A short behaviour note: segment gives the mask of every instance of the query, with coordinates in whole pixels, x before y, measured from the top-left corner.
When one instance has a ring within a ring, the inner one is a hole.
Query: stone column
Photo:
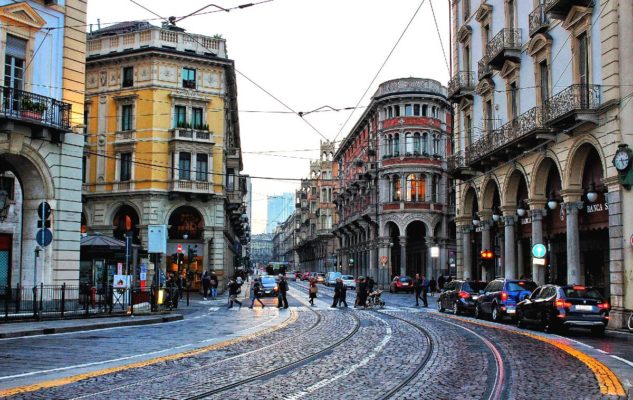
[[[525,279],[525,272],[524,255],[525,247],[523,241],[524,240],[518,240],[516,249],[517,251],[517,276],[520,277],[524,277]]]
[[[462,277],[460,277],[458,271],[458,278],[471,279],[472,275],[472,259],[471,236],[471,230],[470,226],[466,225],[462,227],[462,235],[463,257],[463,266]]]
[[[580,271],[580,257],[579,238],[578,211],[583,208],[583,203],[579,201],[570,201],[564,203],[566,218],[566,226],[567,230],[566,234],[567,242],[567,284],[584,284],[584,276],[581,276]]]
[[[515,238],[515,214],[514,209],[510,211],[504,211],[504,236],[505,272],[504,276],[508,279],[516,279],[517,277],[516,259]]]
[[[629,307],[624,302],[628,300],[625,296],[627,292],[625,282],[626,276],[624,254],[625,250],[624,245],[625,242],[622,237],[624,228],[623,223],[623,192],[618,181],[607,181],[608,192],[609,218],[609,242],[610,260],[609,265],[610,277],[609,281],[610,285],[610,303],[612,308],[610,325],[619,328],[624,327],[625,322],[624,318],[629,316],[624,314],[624,309]]]
[[[406,236],[401,236],[399,237],[400,249],[400,275],[402,276],[406,275],[406,267],[407,263],[406,250]]]
[[[486,250],[492,250],[491,239],[490,224],[491,213],[480,212],[480,223],[482,240],[481,251]],[[485,281],[493,280],[494,275],[494,271],[490,271],[489,268],[482,268],[481,279]]]
[[[544,244],[543,237],[543,228],[542,219],[545,214],[545,210],[542,208],[535,208],[530,211],[532,222],[532,247],[536,244]],[[533,281],[542,286],[545,282],[545,266],[541,266],[536,264],[532,264],[532,277]],[[549,255],[546,257],[550,258]]]

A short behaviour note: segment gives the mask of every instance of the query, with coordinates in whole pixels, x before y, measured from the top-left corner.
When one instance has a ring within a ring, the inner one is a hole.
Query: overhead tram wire
[[[409,21],[408,22],[403,31],[390,51],[384,61],[363,93],[352,111],[344,123],[339,131],[336,135],[333,140],[335,141],[342,132],[347,124],[350,120],[354,113],[355,109],[359,108],[360,104],[376,80],[388,61],[400,42],[415,18],[426,0],[422,0],[420,4]]]
[[[448,58],[444,47],[443,42],[438,24],[434,10],[432,2],[432,0],[429,0],[429,2],[436,29],[441,48],[446,66],[449,73],[450,75],[450,68]]]
[[[234,71],[241,76],[246,79],[254,85],[287,109],[298,116],[302,120],[313,130],[320,136],[327,141],[328,139],[325,135],[320,132],[317,128],[308,121],[302,118],[299,113],[269,91],[260,85],[252,79],[239,70],[234,66],[233,67]],[[183,33],[188,36],[193,40],[199,45],[209,51],[213,51],[200,42],[197,38],[185,31]],[[134,0],[128,0],[156,16],[162,17],[156,13],[148,8],[140,4]],[[168,23],[170,23],[169,19],[162,18]]]

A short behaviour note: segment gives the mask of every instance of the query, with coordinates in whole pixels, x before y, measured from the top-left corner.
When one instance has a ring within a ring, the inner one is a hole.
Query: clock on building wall
[[[620,144],[616,152],[612,162],[614,166],[619,172],[619,180],[625,189],[630,189],[633,185],[633,170],[631,166],[633,155],[633,151],[629,148],[627,144]]]

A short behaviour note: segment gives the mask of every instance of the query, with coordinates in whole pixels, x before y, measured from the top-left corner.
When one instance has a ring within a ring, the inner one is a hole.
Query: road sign
[[[39,229],[36,234],[36,240],[39,245],[43,247],[45,247],[51,244],[53,236],[51,231],[50,230],[45,228],[46,229]]]
[[[44,201],[43,203],[42,201],[38,207],[38,215],[40,219],[47,219],[49,218],[51,213],[51,209],[50,205],[46,202]]]
[[[388,258],[387,256],[381,256],[380,259],[380,261],[383,266],[387,264]]]
[[[541,244],[535,244],[532,248],[532,253],[533,257],[538,258],[544,258],[546,254],[546,249],[545,245]]]
[[[538,265],[546,265],[545,259],[543,258],[533,258],[533,264]]]
[[[182,246],[183,245],[179,244],[177,246],[177,253],[182,253]]]

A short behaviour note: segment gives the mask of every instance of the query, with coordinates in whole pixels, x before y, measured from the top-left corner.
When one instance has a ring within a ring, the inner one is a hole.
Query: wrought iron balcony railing
[[[594,0],[545,0],[545,11],[550,14],[552,18],[559,19],[565,19],[571,8],[575,6],[588,7],[592,6],[594,4]]]
[[[492,69],[489,64],[488,59],[485,55],[478,63],[478,80],[482,81],[481,80],[492,75]]]
[[[2,87],[0,102],[0,117],[48,127],[63,132],[71,132],[70,124],[71,104],[65,103],[56,99],[25,91],[8,87]]]
[[[536,7],[529,15],[529,36],[531,37],[540,32],[546,31],[549,27],[550,20],[549,17],[545,11],[545,7],[541,4]]]
[[[459,71],[451,79],[448,84],[448,97],[451,98],[470,93],[474,90],[475,85],[474,72],[472,71]]]
[[[453,174],[459,170],[467,167],[464,153],[460,152],[452,155],[448,157],[447,162],[447,170],[449,174]]]
[[[521,29],[517,28],[504,28],[493,37],[486,45],[486,57],[490,66],[494,68],[500,68],[506,59],[511,59],[516,60],[520,57],[521,43]]]
[[[553,124],[559,121],[564,120],[574,115],[580,114],[587,111],[592,112],[596,110],[601,105],[601,85],[596,85],[576,84],[568,87],[562,91],[548,99],[543,105],[544,111],[544,119],[546,123]]]

